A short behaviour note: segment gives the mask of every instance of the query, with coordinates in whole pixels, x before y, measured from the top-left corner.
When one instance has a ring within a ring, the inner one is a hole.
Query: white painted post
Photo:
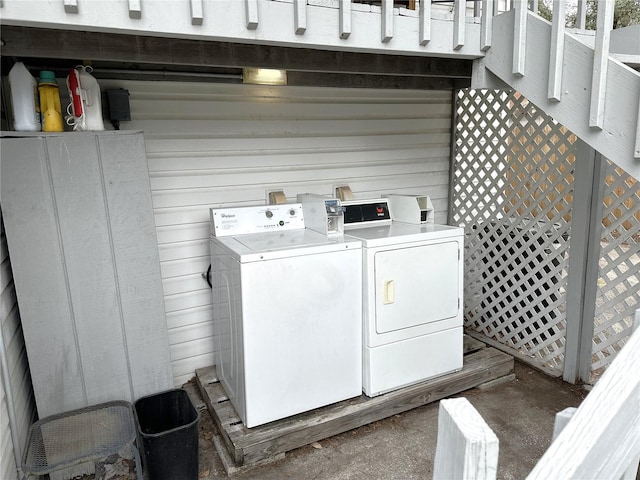
[[[339,7],[339,20],[340,28],[339,35],[341,39],[346,39],[350,36],[351,30],[351,0],[340,0]]]
[[[523,77],[525,73],[526,41],[526,30],[528,10],[527,10],[525,1],[515,1],[515,8],[514,31],[513,40],[514,38],[513,56],[513,74],[518,77]]]
[[[586,18],[587,4],[587,0],[577,0],[576,24],[576,28],[582,30],[586,29]]]
[[[192,25],[203,25],[203,5],[202,0],[190,0],[191,16],[191,21]]]
[[[597,24],[595,46],[593,72],[591,90],[591,97],[589,123],[590,128],[602,129],[604,120],[606,84],[609,56],[610,35],[613,24],[613,20],[614,2],[607,0],[598,0]]]
[[[494,10],[494,0],[482,0],[482,7],[481,30],[481,51],[487,51],[491,46],[491,41],[493,20]]]
[[[496,479],[499,450],[499,442],[497,437],[481,416],[466,398],[442,399],[439,408],[437,444],[434,465],[433,480],[492,480]]]
[[[295,34],[300,35],[305,34],[307,25],[306,18],[306,10],[307,0],[294,0],[294,12]]]
[[[577,409],[576,407],[569,407],[557,413],[555,417],[554,428],[552,437],[552,441],[555,440],[571,419],[575,413]]]
[[[466,0],[454,0],[454,30],[453,49],[457,50],[463,47],[465,42],[465,30]]]
[[[529,8],[533,13],[538,14],[539,8],[539,0],[529,0]]]
[[[565,0],[554,0],[553,7],[552,30],[550,48],[549,81],[548,88],[548,98],[551,100],[560,101],[561,97],[563,69],[565,26],[566,15]]]
[[[128,2],[129,16],[132,19],[141,19],[142,14],[141,7],[141,0],[129,0]]]
[[[382,0],[381,25],[382,30],[381,35],[381,42],[385,43],[389,41],[393,38],[394,33],[393,26],[393,0]]]
[[[249,30],[255,30],[258,26],[259,21],[258,18],[258,11],[257,0],[245,0],[246,18],[246,28]]]
[[[66,13],[72,13],[77,14],[78,12],[78,5],[77,0],[64,0],[64,9]],[[0,0],[0,6],[2,6],[2,2]]]
[[[419,41],[420,45],[426,45],[430,41],[431,37],[431,0],[421,0],[419,6]]]

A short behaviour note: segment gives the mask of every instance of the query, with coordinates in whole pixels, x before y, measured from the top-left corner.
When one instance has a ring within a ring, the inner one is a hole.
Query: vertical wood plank
[[[255,30],[258,26],[259,21],[258,18],[258,9],[257,0],[245,0],[246,18],[246,28],[250,30]]]
[[[132,19],[141,19],[142,13],[141,4],[141,0],[128,0],[129,17]]]
[[[491,46],[491,42],[493,21],[494,9],[494,0],[482,0],[481,34],[481,51],[487,51]]]
[[[421,0],[419,6],[419,41],[420,45],[426,45],[431,39],[431,0]]]
[[[77,14],[78,12],[78,5],[77,0],[64,0],[64,9],[66,13],[70,13]],[[0,6],[2,6],[2,4],[0,1]]]
[[[2,138],[0,142],[2,151],[0,197],[7,240],[13,266],[13,274],[38,413],[42,417],[81,407],[87,406],[87,393],[84,387],[84,374],[80,353],[76,347],[77,334],[73,320],[73,306],[68,295],[68,279],[65,267],[65,253],[56,219],[58,210],[51,182],[45,138]]]
[[[454,30],[453,49],[457,50],[463,47],[465,42],[465,30],[466,0],[454,0]]]
[[[565,0],[556,0],[553,4],[553,11],[552,30],[550,48],[549,79],[548,90],[548,98],[556,101],[560,101],[561,97],[563,70],[565,23],[566,17]]]
[[[458,398],[441,400],[439,408],[437,444],[434,465],[433,480],[465,479],[469,480],[478,479],[491,480],[496,479],[499,448],[498,438],[477,411],[466,398]]]
[[[340,0],[339,7],[339,35],[341,39],[346,39],[350,36],[351,32],[351,0]]]
[[[305,33],[307,27],[306,8],[307,4],[306,0],[294,0],[294,27],[296,35],[301,35]]]
[[[108,225],[106,200],[101,179],[100,162],[94,135],[57,136],[47,139],[52,181],[59,213],[58,218],[61,239],[65,253],[69,290],[68,294],[72,303],[77,334],[78,347],[85,370],[85,381],[88,401],[90,405],[121,398],[129,400],[135,399],[129,373],[128,355],[125,349],[120,297],[115,271],[113,267],[111,237]]]
[[[528,12],[524,1],[515,1],[515,8],[514,30],[513,39],[514,43],[513,48],[513,58],[512,73],[518,77],[523,77],[525,73],[526,45],[526,29]]]
[[[613,23],[614,2],[607,0],[598,0],[598,9],[593,71],[591,90],[591,96],[589,122],[589,127],[602,130],[604,121],[606,80],[608,67],[610,36]]]
[[[586,22],[587,4],[587,0],[577,0],[576,23],[576,29],[586,29]]]
[[[571,254],[569,258],[569,270],[571,274],[568,279],[567,289],[565,361],[563,375],[564,380],[573,383],[579,380],[586,382],[590,381],[591,365],[591,354],[597,290],[598,264],[602,226],[602,217],[605,183],[606,163],[602,156],[578,138],[576,155],[571,238]]]
[[[538,14],[539,10],[539,0],[529,0],[529,8],[533,13]]]
[[[112,254],[119,292],[123,320],[122,325],[129,362],[131,378],[135,398],[172,388],[173,384],[169,346],[158,250],[146,155],[142,133],[119,135],[102,135],[98,137],[101,166],[104,178],[103,183],[108,212],[108,222],[113,248]]]
[[[203,5],[202,0],[190,0],[191,20],[192,25],[202,25],[204,16],[203,13]]]
[[[392,39],[394,34],[393,25],[393,0],[382,0],[381,7],[382,7],[381,18],[381,42],[384,43],[388,42]]]

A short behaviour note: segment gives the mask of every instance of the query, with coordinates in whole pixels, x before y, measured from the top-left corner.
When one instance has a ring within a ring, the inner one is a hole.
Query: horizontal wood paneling
[[[290,201],[299,193],[331,194],[333,186],[349,184],[357,197],[366,198],[388,192],[430,194],[436,210],[436,221],[444,223],[447,217],[451,118],[451,92],[257,86],[224,84],[115,81],[101,81],[102,88],[124,88],[129,89],[132,121],[123,123],[121,128],[142,130],[145,137],[165,299],[174,382],[178,385],[191,378],[195,369],[213,364],[213,333],[210,289],[201,275],[209,266],[209,207],[264,203],[267,190],[283,189]]]

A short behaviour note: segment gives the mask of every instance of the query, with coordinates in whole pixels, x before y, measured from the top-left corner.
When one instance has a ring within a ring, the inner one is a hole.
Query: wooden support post
[[[513,37],[514,41],[513,52],[513,64],[512,73],[518,77],[523,77],[525,73],[526,43],[526,30],[528,13],[525,2],[521,1],[515,1],[515,8],[514,31]]]
[[[613,21],[614,3],[609,0],[598,0],[598,9],[593,71],[591,87],[591,97],[589,123],[590,128],[602,129],[604,121],[606,84],[609,58],[609,52],[610,36],[613,25]]]
[[[78,5],[77,0],[64,0],[64,9],[66,13],[70,13],[77,14],[78,12]],[[0,6],[2,6],[2,4],[1,0],[0,1]]]
[[[499,449],[499,442],[497,437],[481,416],[466,398],[451,399],[441,400],[439,408],[437,443],[435,457],[433,479],[438,480],[460,479],[473,480],[491,480],[496,478]]]
[[[129,16],[132,19],[141,19],[142,14],[141,7],[141,0],[129,0],[128,2]]]
[[[245,0],[246,16],[246,28],[250,30],[255,30],[258,26],[259,21],[258,16],[258,11],[257,0]]]
[[[190,0],[191,16],[191,21],[192,25],[198,26],[203,24],[203,17],[204,19],[203,10],[203,5],[202,0]]]
[[[393,37],[394,33],[393,26],[393,0],[382,0],[381,7],[382,7],[381,18],[381,39],[382,43],[386,43],[390,41]]]
[[[339,35],[341,39],[346,39],[350,36],[351,30],[351,0],[340,0],[339,5],[339,20],[340,28]]]
[[[579,380],[586,382],[590,381],[592,345],[597,289],[598,265],[602,227],[603,202],[605,185],[606,162],[602,156],[581,140],[578,139],[575,163],[572,226],[570,241],[569,275],[567,289],[565,361],[563,375],[565,381],[575,383]]]
[[[582,30],[586,29],[586,18],[587,4],[587,0],[577,0],[576,24],[576,28]]]
[[[453,49],[457,50],[463,47],[465,43],[465,30],[466,0],[454,0],[454,32]]]
[[[482,7],[481,30],[481,50],[486,51],[491,47],[492,27],[493,23],[494,7],[494,0],[482,0]]]
[[[566,15],[565,4],[565,0],[555,0],[553,5],[552,34],[551,35],[549,73],[548,98],[552,100],[559,101],[561,100],[563,69],[564,48],[565,26]]]
[[[419,6],[419,41],[420,45],[426,45],[430,41],[431,37],[431,0],[421,0]]]
[[[295,34],[300,35],[305,34],[307,26],[306,16],[306,12],[307,0],[294,0],[294,12]]]

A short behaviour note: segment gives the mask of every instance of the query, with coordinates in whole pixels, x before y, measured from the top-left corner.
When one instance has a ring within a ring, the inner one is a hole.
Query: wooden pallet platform
[[[512,374],[515,362],[511,356],[465,335],[465,352],[463,369],[458,372],[410,386],[372,398],[361,396],[270,423],[249,429],[245,427],[234,409],[216,375],[215,366],[196,370],[197,383],[235,467],[255,465],[294,449],[444,398]]]

